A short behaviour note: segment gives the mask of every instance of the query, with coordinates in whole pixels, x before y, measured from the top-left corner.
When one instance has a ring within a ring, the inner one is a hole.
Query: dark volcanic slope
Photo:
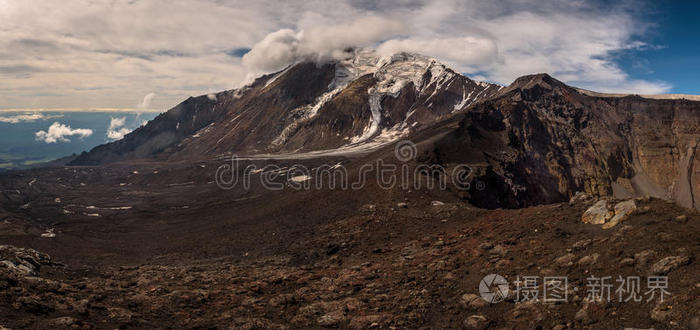
[[[604,97],[585,94],[544,74],[522,77],[506,88],[473,81],[426,57],[403,53],[380,59],[370,53],[355,50],[349,53],[347,60],[325,64],[301,63],[269,76],[264,76],[243,89],[189,99],[119,141],[97,147],[73,160],[72,165],[100,164],[133,159],[164,160],[204,159],[233,153],[247,154],[320,150],[388,141],[426,130],[436,135],[452,131],[436,145],[437,159],[447,165],[466,163],[478,170],[479,179],[489,183],[487,194],[467,198],[477,205],[485,207],[520,207],[566,200],[579,190],[598,195],[635,196],[648,195],[677,201],[681,206],[700,208],[700,190],[696,152],[700,136],[700,102],[684,100],[662,100],[637,97]],[[435,123],[465,112],[456,131]]]
[[[252,84],[237,90],[189,99],[118,141],[97,147],[73,160],[72,165],[91,165],[137,159],[199,159],[227,153],[247,154],[269,152],[330,149],[352,144],[361,144],[379,139],[385,141],[391,136],[396,136],[418,130],[495,94],[501,87],[496,85],[475,82],[432,59],[418,55],[402,53],[382,59],[369,52],[354,50],[348,53],[348,59],[326,64],[300,63],[274,74],[261,77]]]
[[[471,201],[483,207],[519,207],[566,200],[579,190],[598,195],[615,195],[620,197],[646,195],[675,200],[684,207],[697,208],[700,194],[697,147],[700,136],[700,103],[686,100],[655,100],[632,96],[620,98],[604,98],[587,96],[545,74],[521,77],[494,98],[471,108],[460,121],[459,128],[435,144],[439,160],[447,163],[466,162],[478,169],[480,179],[487,182],[488,191]]]

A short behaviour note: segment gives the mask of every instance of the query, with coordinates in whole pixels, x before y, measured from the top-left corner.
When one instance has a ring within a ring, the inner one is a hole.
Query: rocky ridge
[[[596,196],[615,196],[619,198],[650,196],[672,200],[685,207],[697,208],[700,189],[696,152],[697,142],[700,138],[700,103],[686,100],[651,100],[638,97],[610,98],[594,97],[581,93],[544,73],[520,78],[492,98],[470,108],[459,122],[459,127],[436,143],[435,156],[445,163],[466,163],[475,168],[480,179],[488,183],[484,200],[472,200],[474,204],[484,207],[518,207],[569,200],[577,192],[583,192]]]

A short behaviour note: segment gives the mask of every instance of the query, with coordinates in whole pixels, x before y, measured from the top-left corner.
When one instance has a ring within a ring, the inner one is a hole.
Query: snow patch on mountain
[[[369,140],[379,132],[381,120],[383,116],[381,103],[385,96],[389,96],[394,98],[398,97],[402,89],[411,84],[419,95],[425,94],[430,87],[434,85],[434,90],[428,100],[433,96],[454,78],[455,74],[449,71],[446,66],[431,58],[420,55],[408,53],[398,53],[390,56],[377,59],[376,69],[373,74],[377,81],[376,85],[368,90],[370,109],[372,113],[370,122],[361,135],[351,139],[351,143],[359,143]],[[414,112],[409,112],[401,126],[406,127],[408,118]]]
[[[411,83],[418,96],[424,96],[431,92],[424,102],[428,107],[432,107],[432,98],[449,87],[460,76],[435,59],[417,54],[403,52],[381,57],[373,50],[353,49],[347,52],[348,56],[336,62],[334,78],[328,86],[328,90],[312,103],[295,109],[289,112],[295,119],[282,130],[278,137],[273,140],[272,146],[277,147],[283,145],[298,129],[302,124],[311,120],[316,117],[326,103],[330,101],[352,82],[365,75],[372,74],[377,81],[375,85],[368,89],[368,100],[371,113],[370,121],[360,135],[350,138],[349,143],[356,144],[369,141],[381,134],[383,130],[391,130],[382,128],[381,124],[384,113],[381,102],[387,97],[396,98],[405,87]],[[463,88],[462,100],[455,104],[454,111],[458,111],[477,100],[479,95],[472,96],[472,91],[468,96]],[[415,126],[408,123],[408,118],[415,112],[410,110],[399,126],[405,128]],[[482,93],[492,85],[486,83],[476,82],[483,89],[478,93]],[[266,85],[270,84],[283,74],[286,70],[277,74],[268,81]],[[390,136],[395,136],[397,132],[392,132]]]

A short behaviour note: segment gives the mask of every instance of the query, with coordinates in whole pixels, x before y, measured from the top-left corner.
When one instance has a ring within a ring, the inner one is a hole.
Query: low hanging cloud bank
[[[21,114],[10,116],[0,116],[0,123],[5,123],[16,124],[22,122],[33,122],[39,120],[46,120],[56,118],[60,118],[64,115],[51,115],[39,113],[24,113],[26,114]]]
[[[93,134],[93,130],[81,128],[77,129],[73,129],[69,126],[62,124],[58,122],[54,122],[46,131],[41,130],[35,133],[36,140],[45,142],[46,143],[69,142],[71,141],[66,137],[77,136],[83,138],[87,137]]]

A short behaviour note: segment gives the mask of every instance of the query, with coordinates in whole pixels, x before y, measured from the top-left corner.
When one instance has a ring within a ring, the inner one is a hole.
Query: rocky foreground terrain
[[[347,59],[331,63],[298,63],[278,73],[264,76],[244,88],[189,99],[121,139],[77,156],[67,164],[2,173],[0,182],[0,326],[12,328],[216,328],[247,329],[290,328],[504,328],[601,329],[616,328],[700,328],[699,208],[700,194],[697,149],[700,138],[700,102],[683,99],[656,99],[600,95],[570,87],[545,74],[521,77],[508,87],[474,81],[425,56],[402,53],[383,59],[363,50],[349,49]],[[377,170],[363,176],[363,166],[380,162],[408,169],[409,181],[426,185],[383,187]],[[319,184],[319,171],[340,168],[347,171],[349,182],[366,182],[361,188],[344,189],[323,184],[310,189],[292,189],[293,183]],[[563,301],[545,300],[544,286],[554,283],[552,277],[567,279]],[[221,185],[220,169],[253,182],[250,187]],[[269,190],[259,180],[272,173],[283,190]],[[604,299],[595,299],[596,279],[606,278]],[[638,278],[623,289],[629,294],[621,296],[619,279]],[[310,169],[309,175],[292,174],[296,164]],[[408,141],[407,157],[394,146]],[[231,155],[240,155],[241,167],[233,167]],[[243,172],[251,164],[255,172]],[[468,167],[461,175],[449,175]]]
[[[82,215],[92,224],[55,223],[51,232],[23,222],[21,213],[4,213],[10,220],[1,225],[3,241],[15,244],[0,246],[0,313],[3,326],[13,328],[133,328],[156,327],[257,329],[280,328],[579,328],[699,328],[700,284],[698,263],[700,214],[659,199],[602,200],[580,194],[569,202],[511,210],[474,208],[441,191],[391,191],[379,196],[371,185],[365,192],[374,197],[351,199],[335,213],[331,210],[346,193],[337,191],[287,193],[265,216],[276,219],[252,224],[237,222],[235,227],[213,227],[204,220],[214,211],[220,219],[246,209],[246,203],[262,208],[255,198],[220,195],[218,199],[229,201],[213,211],[195,205],[203,196],[188,199],[201,217],[188,216],[188,222],[166,216],[148,223],[132,214],[148,214],[148,203],[136,204],[128,211],[88,208],[100,216]],[[489,304],[480,297],[479,284],[485,275],[493,273],[505,276],[513,290],[517,276],[567,276],[569,285],[567,302],[516,301],[511,293],[503,302]],[[592,276],[641,276],[643,296],[647,276],[668,275],[668,296],[640,302],[619,302],[613,287],[611,302],[587,300],[587,279]],[[149,181],[133,173],[133,167],[117,168],[90,183],[104,189],[125,189],[115,182],[124,180],[145,199],[160,190],[137,180]],[[620,201],[634,205],[615,226],[609,225]],[[324,193],[328,202],[309,207],[297,202]],[[71,201],[82,196],[65,194],[61,203],[65,209],[77,211]],[[164,203],[184,192],[163,191],[156,197]],[[43,177],[19,176],[15,180],[36,180],[32,185],[41,185]],[[41,202],[38,194],[34,200],[39,211],[56,200]],[[115,201],[125,202],[125,194],[114,193]],[[114,181],[106,177],[130,176]],[[206,187],[190,188],[206,193]],[[319,216],[310,209],[320,207]]]

